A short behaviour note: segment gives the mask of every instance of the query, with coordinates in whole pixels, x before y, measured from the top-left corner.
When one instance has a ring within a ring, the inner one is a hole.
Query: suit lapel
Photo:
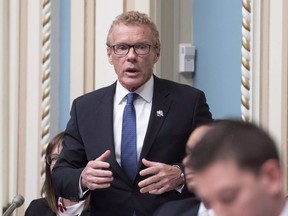
[[[150,117],[144,142],[141,153],[138,166],[140,168],[142,163],[141,160],[146,157],[163,123],[165,119],[168,114],[171,103],[170,96],[169,98],[170,93],[169,90],[164,87],[166,86],[161,85],[161,81],[156,77],[154,75],[154,87],[152,105]]]
[[[98,104],[96,105],[95,110],[97,110],[97,113],[95,113],[96,118],[95,119],[93,123],[97,125],[96,126],[97,132],[94,133],[95,138],[98,137],[99,141],[99,145],[95,150],[97,151],[97,155],[100,155],[104,153],[107,149],[111,150],[111,155],[108,160],[115,158],[114,149],[113,128],[113,98],[115,90],[115,86],[112,87],[114,88],[108,88],[107,92],[104,93],[100,99]]]

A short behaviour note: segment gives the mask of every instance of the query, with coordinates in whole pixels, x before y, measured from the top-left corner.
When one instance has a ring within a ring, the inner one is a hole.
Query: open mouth
[[[125,70],[127,71],[125,72],[133,73],[138,72],[138,70],[134,68],[129,68]]]

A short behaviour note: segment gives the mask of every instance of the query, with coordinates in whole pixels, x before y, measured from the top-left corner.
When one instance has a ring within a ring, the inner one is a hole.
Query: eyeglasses
[[[56,163],[57,159],[58,161],[59,155],[60,154],[49,154],[51,155],[47,155],[45,158],[47,164],[50,165]]]
[[[138,43],[138,44],[131,45],[125,44],[119,44],[111,46],[108,45],[108,47],[112,48],[115,54],[118,55],[123,55],[123,56],[127,55],[132,47],[133,47],[134,51],[137,55],[147,55],[150,51],[151,45],[149,44]]]

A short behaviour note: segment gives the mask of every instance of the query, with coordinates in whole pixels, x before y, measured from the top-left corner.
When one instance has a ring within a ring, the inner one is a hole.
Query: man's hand
[[[142,181],[138,184],[141,189],[140,190],[141,193],[159,194],[163,194],[165,192],[173,190],[179,186],[179,185],[184,183],[182,178],[181,175],[182,171],[177,167],[169,165],[162,163],[149,161],[145,159],[142,160],[143,163],[147,168],[140,171],[140,175],[142,176],[151,175],[151,176]]]
[[[110,170],[106,170],[110,167],[110,164],[105,160],[107,160],[111,153],[108,149],[99,157],[93,161],[88,162],[88,163],[84,169],[81,174],[81,185],[82,189],[86,190],[87,189],[92,190],[111,187],[110,186],[113,179],[112,173]]]

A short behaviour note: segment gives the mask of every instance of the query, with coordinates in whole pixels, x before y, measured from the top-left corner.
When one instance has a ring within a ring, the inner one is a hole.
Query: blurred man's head
[[[227,121],[215,122],[211,129],[202,138],[192,150],[187,163],[196,173],[195,178],[195,186],[197,195],[215,211],[217,216],[278,216],[283,208],[285,200],[282,191],[282,179],[278,153],[274,143],[267,133],[252,124],[235,121]]]
[[[206,125],[202,125],[204,126],[200,126],[193,131],[190,136],[187,142],[186,147],[186,156],[183,160],[183,163],[185,167],[185,175],[186,183],[187,187],[190,192],[194,192],[194,184],[195,186],[194,180],[194,176],[195,174],[192,168],[185,165],[188,163],[188,159],[191,152],[195,145],[200,141],[203,136],[210,128],[210,126]]]

